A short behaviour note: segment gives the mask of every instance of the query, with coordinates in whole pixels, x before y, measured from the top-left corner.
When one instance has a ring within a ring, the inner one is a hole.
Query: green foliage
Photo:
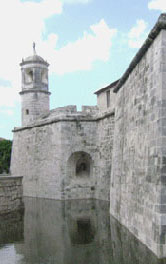
[[[10,166],[11,152],[12,145],[12,141],[8,140],[1,140],[0,143],[0,174],[5,173],[3,172],[8,173],[9,173]]]

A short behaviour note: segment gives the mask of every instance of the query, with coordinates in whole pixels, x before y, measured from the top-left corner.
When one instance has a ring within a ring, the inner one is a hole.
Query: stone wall
[[[99,153],[97,162],[98,166],[98,170],[96,174],[96,179],[97,183],[96,190],[96,197],[97,199],[106,200],[110,201],[110,178],[112,166],[112,156],[113,146],[114,126],[114,112],[107,112],[109,113],[105,117],[98,121],[98,125],[97,138],[96,145],[97,143]]]
[[[116,93],[114,93],[114,90],[117,85],[119,81],[118,79],[117,81],[115,81],[106,87],[100,89],[95,92],[95,93],[97,96],[97,105],[100,111],[100,112],[109,111],[113,111],[115,109],[116,105]]]
[[[30,129],[26,129],[15,133],[14,134],[11,163],[11,171],[12,175],[23,175],[23,192],[24,196],[26,196],[52,198],[61,199],[61,186],[60,188],[61,180],[60,170],[61,150],[61,127],[59,122],[54,124],[41,127],[34,127]]]
[[[13,145],[12,162],[11,170],[13,175],[23,173],[24,177],[23,181],[24,191],[24,196],[40,197],[56,199],[68,199],[93,198],[95,190],[95,179],[96,161],[95,163],[97,153],[96,144],[96,122],[82,122],[78,120],[76,121],[64,121],[58,122],[42,127],[35,127],[15,133],[14,141]],[[81,155],[89,155],[90,159],[90,174],[88,175],[76,176],[76,164]],[[73,154],[75,155],[73,161],[72,158]]]
[[[24,175],[23,183],[24,189],[24,196],[58,199],[80,199],[97,198],[108,200],[109,196],[110,175],[112,147],[113,142],[114,118],[113,113],[107,113],[107,115],[96,114],[98,108],[94,107],[83,107],[83,112],[77,112],[75,106],[69,106],[64,108],[60,108],[50,111],[50,113],[30,126],[25,127],[15,130],[13,144],[11,166],[12,175]]]
[[[114,146],[113,153],[112,170],[110,196],[110,212],[136,236],[160,257],[166,256],[165,239],[165,207],[160,205],[161,203],[165,204],[165,146],[164,142],[165,138],[165,123],[166,113],[165,108],[166,96],[165,83],[166,79],[165,70],[166,42],[166,31],[162,29],[142,58],[133,69],[117,94],[117,104],[115,116]],[[160,214],[163,208],[163,215]]]
[[[33,92],[23,91],[21,92],[22,98],[22,110],[21,108],[22,114],[22,125],[25,126],[30,123],[34,121],[36,119],[42,114],[40,113],[45,113],[49,112],[49,93],[44,91],[37,91]]]
[[[102,92],[98,94],[97,95],[97,106],[99,107],[100,111],[108,111],[108,108],[111,108],[109,109],[114,109],[116,106],[116,93],[113,92],[113,86],[111,89],[107,89]],[[107,105],[107,91],[110,91],[110,106],[108,107]]]
[[[23,208],[23,204],[22,187],[22,177],[16,177],[4,176],[0,176],[0,215],[2,214],[6,214]]]

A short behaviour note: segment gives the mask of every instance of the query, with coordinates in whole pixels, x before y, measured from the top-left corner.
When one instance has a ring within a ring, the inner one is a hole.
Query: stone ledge
[[[22,176],[0,176],[0,181],[3,180],[10,180],[21,179],[24,177]]]
[[[51,95],[51,92],[45,91],[46,90],[37,89],[31,88],[33,89],[24,90],[18,93],[21,95],[27,93],[37,93],[38,92],[46,94]]]

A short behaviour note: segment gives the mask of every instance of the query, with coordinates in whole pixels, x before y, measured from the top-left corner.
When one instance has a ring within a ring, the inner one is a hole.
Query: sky
[[[12,128],[21,126],[21,102],[19,92],[21,89],[21,73],[19,64],[22,59],[33,54],[32,43],[35,42],[37,54],[41,56],[49,62],[49,89],[51,93],[50,104],[51,109],[67,105],[77,105],[77,109],[81,111],[81,105],[96,105],[97,101],[93,92],[108,85],[122,76],[134,56],[145,40],[148,34],[153,27],[161,13],[166,12],[166,0],[55,0],[6,0],[0,2],[0,33],[1,35],[0,48],[0,137],[8,139],[12,139]]]

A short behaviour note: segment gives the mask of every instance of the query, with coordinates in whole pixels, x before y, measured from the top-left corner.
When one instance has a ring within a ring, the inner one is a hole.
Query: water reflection
[[[18,241],[23,241],[23,213],[21,212],[14,212],[14,213],[3,216],[0,216],[0,248],[7,244],[12,244]]]
[[[89,244],[94,240],[94,235],[95,235],[93,226],[89,218],[82,218],[80,219],[76,219],[75,223],[74,224],[73,229],[71,233],[71,241],[73,245],[77,245],[80,244],[84,245]]]
[[[26,198],[25,201],[25,208],[24,223],[22,215],[16,215],[9,218],[0,218],[0,263],[7,264],[81,264],[85,263],[94,264],[153,264],[165,264],[166,260],[159,260],[144,246],[114,219],[109,217],[109,203],[102,201],[83,200],[77,201],[60,201]]]

